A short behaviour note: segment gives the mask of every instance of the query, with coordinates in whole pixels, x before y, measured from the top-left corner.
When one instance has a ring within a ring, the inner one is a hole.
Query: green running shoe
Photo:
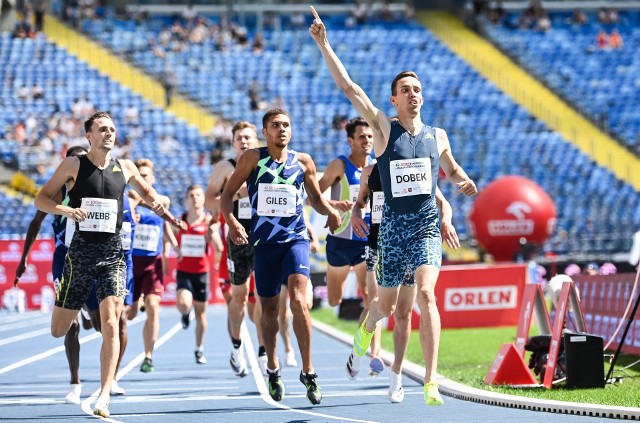
[[[438,384],[435,382],[428,382],[424,387],[424,397],[426,405],[431,406],[436,406],[443,405],[444,402],[438,390]]]
[[[322,397],[321,389],[317,384],[315,380],[317,378],[317,374],[309,373],[304,374],[301,370],[300,375],[300,380],[305,386],[307,390],[307,397],[312,404],[317,405],[321,403]]]
[[[281,401],[284,396],[285,390],[280,374],[280,369],[277,369],[274,371],[267,369],[268,377],[268,385],[269,393],[272,399],[276,401]]]
[[[142,364],[141,363],[140,371],[146,373],[154,372],[155,369],[151,358],[145,358]]]

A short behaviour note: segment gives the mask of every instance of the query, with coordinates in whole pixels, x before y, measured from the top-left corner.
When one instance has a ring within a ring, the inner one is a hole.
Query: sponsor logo
[[[445,290],[445,303],[444,307],[445,311],[463,311],[508,309],[515,308],[517,304],[517,285],[508,285],[506,286],[472,287],[460,288],[449,288]]]
[[[526,214],[532,211],[530,206],[526,203],[519,201],[515,201],[506,208],[505,212],[514,216],[517,220],[511,219],[504,219],[488,220],[487,225],[488,231],[491,236],[519,236],[530,235],[533,233],[535,224],[533,220],[526,218]]]

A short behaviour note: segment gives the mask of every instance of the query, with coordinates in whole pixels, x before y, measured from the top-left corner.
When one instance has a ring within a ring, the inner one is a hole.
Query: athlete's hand
[[[455,228],[451,222],[447,221],[443,221],[441,224],[441,232],[443,241],[445,241],[450,248],[455,249],[460,248],[460,242]]]
[[[314,20],[309,30],[312,37],[318,44],[322,44],[326,39],[326,29],[323,23],[314,7],[310,6],[311,11],[314,16]]]
[[[163,216],[166,212],[166,208],[159,202],[157,201],[153,201],[149,206],[152,211],[159,216]]]
[[[14,282],[12,286],[17,287],[19,282],[19,278],[22,276],[26,269],[26,259],[22,259],[16,269],[16,272]]]
[[[335,233],[334,232],[337,228],[341,226],[342,222],[341,219],[340,214],[336,209],[332,208],[330,208],[327,220],[327,222],[324,227],[326,228],[328,227],[331,233]]]
[[[171,222],[172,224],[172,225],[178,229],[185,230],[185,232],[188,228],[188,226],[186,222],[180,219],[175,219]]]
[[[248,244],[248,236],[243,226],[239,224],[229,225],[229,232],[228,239],[236,245],[244,245]]]
[[[67,212],[65,213],[68,218],[76,222],[81,222],[85,220],[88,216],[88,211],[84,209],[78,208],[69,208]]]
[[[351,223],[353,232],[360,238],[364,238],[368,236],[369,232],[369,227],[362,217],[360,213],[355,212],[351,214]]]
[[[463,181],[456,184],[459,188],[457,192],[457,194],[463,194],[469,196],[474,195],[478,193],[475,183],[470,179],[465,180],[467,181]]]
[[[312,238],[314,239],[310,240],[310,252],[313,253],[317,253],[320,249],[320,244],[318,239],[316,238]]]
[[[353,202],[346,200],[331,200],[330,203],[334,208],[341,212],[346,212],[350,211],[353,206]]]

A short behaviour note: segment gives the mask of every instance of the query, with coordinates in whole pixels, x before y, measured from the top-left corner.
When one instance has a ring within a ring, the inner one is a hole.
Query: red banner
[[[527,276],[527,268],[525,264],[504,264],[480,265],[466,265],[446,266],[442,268],[435,291],[442,324],[442,328],[461,328],[513,326],[517,325],[520,302]]]
[[[28,257],[26,270],[20,279],[19,290],[12,290],[16,270],[19,264],[24,245],[24,240],[0,240],[0,297],[10,302],[18,309],[30,309],[51,308],[53,301],[53,280],[51,271],[54,243],[52,239],[35,240]],[[169,260],[169,275],[165,276],[165,291],[162,296],[162,305],[175,305],[176,277],[176,258],[173,254]],[[210,287],[211,291],[210,303],[218,303],[225,302],[220,291],[216,264],[211,270]],[[41,307],[44,295],[45,306]],[[24,298],[24,304],[21,304],[22,298]]]

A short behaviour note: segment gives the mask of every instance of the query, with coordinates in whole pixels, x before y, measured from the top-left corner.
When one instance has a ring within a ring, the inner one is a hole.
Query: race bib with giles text
[[[260,183],[258,190],[258,206],[257,211],[259,216],[286,217],[294,216],[296,213],[296,189],[293,185],[273,184]]]

